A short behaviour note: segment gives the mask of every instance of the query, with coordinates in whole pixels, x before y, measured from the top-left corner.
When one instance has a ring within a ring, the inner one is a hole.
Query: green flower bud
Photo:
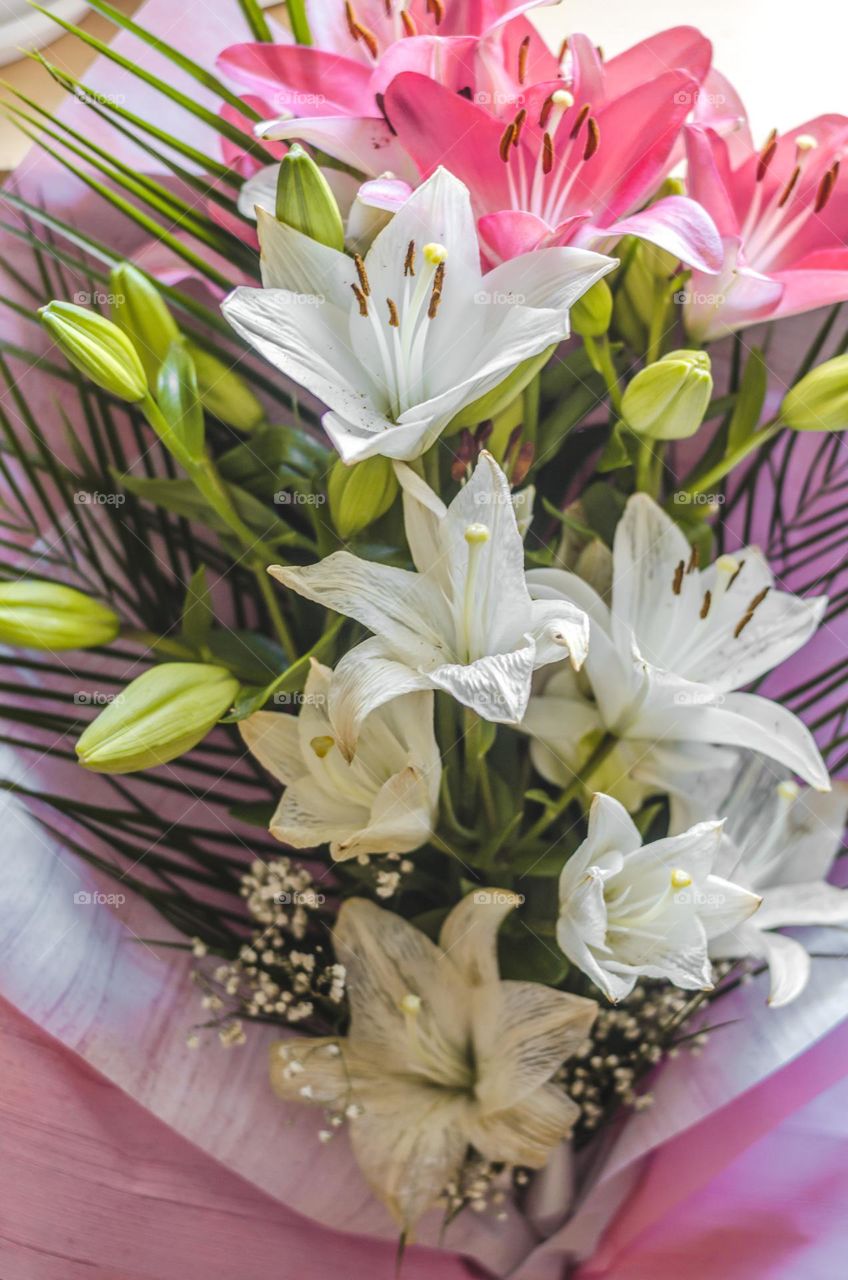
[[[255,430],[265,422],[265,415],[262,405],[244,380],[235,371],[204,349],[189,341],[186,345],[194,363],[201,401],[208,412],[236,430],[247,433]]]
[[[780,419],[787,426],[796,431],[840,431],[848,429],[848,355],[840,355],[825,362],[805,375],[786,395],[780,410]]]
[[[669,296],[669,282],[674,276],[678,263],[670,254],[646,241],[623,240],[616,251],[624,265],[619,269],[620,284],[616,291],[613,317],[615,329],[634,351],[646,350],[652,318],[657,307],[663,308],[663,332],[671,325],[674,308],[673,298]]]
[[[199,462],[204,456],[205,432],[204,412],[198,389],[195,367],[184,340],[179,335],[171,344],[159,371],[157,382],[157,402],[180,448],[191,462]]]
[[[166,763],[192,749],[231,707],[238,692],[239,683],[225,668],[199,663],[174,662],[153,667],[131,682],[117,699],[105,708],[85,730],[76,744],[76,751],[81,763],[93,771],[111,773],[129,773]]]
[[[585,338],[599,338],[604,336],[608,331],[612,316],[613,304],[613,295],[605,279],[600,279],[573,305],[570,311],[571,330]]]
[[[398,489],[398,482],[390,459],[382,456],[374,456],[352,466],[347,466],[339,458],[331,471],[328,486],[328,493],[331,515],[337,531],[344,540],[360,532],[386,513],[391,507]]]
[[[640,371],[627,386],[622,399],[622,415],[629,428],[640,435],[659,440],[681,439],[694,435],[702,423],[712,392],[711,362],[705,352],[678,349]]]
[[[344,247],[344,226],[337,202],[327,181],[317,164],[299,144],[294,144],[281,161],[277,184],[276,205],[276,216],[278,220],[294,228],[315,241],[341,251]]]
[[[171,342],[180,336],[179,328],[155,285],[139,270],[127,262],[122,262],[111,271],[111,284],[115,300],[112,305],[112,318],[128,337],[138,354],[150,385],[155,386],[160,367],[165,359]]]
[[[148,392],[148,384],[143,365],[132,342],[118,326],[98,313],[68,302],[53,301],[38,310],[41,321],[53,340],[70,362],[99,387],[125,401],[134,403],[143,400]]]
[[[22,580],[0,583],[0,642],[10,645],[55,651],[93,647],[111,642],[118,634],[120,621],[112,610],[75,589],[48,581]]]

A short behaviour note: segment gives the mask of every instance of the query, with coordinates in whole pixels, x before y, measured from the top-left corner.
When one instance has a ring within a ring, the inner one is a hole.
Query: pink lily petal
[[[712,43],[696,28],[689,26],[679,26],[665,30],[645,39],[608,61],[605,66],[605,90],[608,98],[618,97],[645,83],[655,79],[670,70],[685,70],[698,86],[703,82],[710,68],[712,57]],[[693,93],[692,107],[698,94]]]
[[[739,158],[754,145],[745,107],[739,93],[726,77],[713,66],[704,80],[697,98],[692,118],[694,124],[715,129],[719,135],[725,137],[732,154],[739,152]]]
[[[597,118],[600,135],[600,147],[590,161],[582,165],[576,179],[570,204],[599,211],[595,214],[598,224],[606,225],[629,212],[642,201],[664,175],[671,150],[692,103],[696,83],[686,72],[670,71],[616,99],[602,109]],[[638,130],[634,130],[634,121],[638,121]]]
[[[450,38],[439,36],[418,36],[397,41],[388,49],[373,72],[370,83],[371,93],[383,93],[396,75],[406,72],[415,72],[428,77],[454,92],[473,88],[475,83],[475,52],[479,42],[475,36],[458,36]]]
[[[416,73],[403,73],[393,81],[385,95],[386,112],[404,147],[418,166],[422,177],[427,177],[440,165],[444,165],[468,186],[481,211],[508,207],[511,203],[505,167],[498,159],[498,149],[503,129],[502,123],[478,106]]]
[[[588,213],[578,214],[568,218],[553,229],[542,219],[529,212],[510,210],[504,210],[481,217],[478,223],[478,231],[492,261],[501,262],[538,248],[564,246],[571,242],[590,217]]]
[[[262,160],[255,156],[247,154],[244,149],[230,139],[221,136],[221,152],[224,163],[244,177],[251,177],[262,165]],[[221,106],[219,113],[221,118],[241,129],[248,137],[253,136],[254,120],[230,105],[226,103]],[[265,119],[271,113],[267,103],[262,99],[253,95],[245,95],[243,101]],[[267,143],[265,149],[268,153],[268,159],[281,159],[287,147],[272,143]]]
[[[384,120],[380,119],[339,116],[320,116],[308,119],[284,119],[267,122],[256,129],[260,136],[282,140],[298,140],[311,144],[369,176],[376,177],[388,172],[415,182],[418,177],[415,166]]]
[[[690,266],[706,272],[717,273],[722,267],[724,255],[721,239],[714,223],[702,206],[691,199],[681,196],[669,196],[608,228],[607,235],[612,232],[616,236],[633,235],[650,241]],[[599,239],[603,239],[605,232],[600,232]]]
[[[378,113],[370,87],[371,71],[363,63],[312,47],[297,45],[278,45],[258,43],[246,43],[229,46],[217,58],[217,68],[238,83],[257,91],[266,99],[274,115],[289,111],[299,115],[318,116],[341,113],[366,116]]]
[[[687,186],[690,196],[702,206],[711,216],[721,235],[733,236],[738,234],[739,223],[736,211],[728,193],[731,177],[731,171],[727,145],[716,133],[700,127],[688,126],[684,131],[688,163]]]
[[[357,195],[361,202],[371,207],[394,213],[406,202],[412,193],[411,185],[399,179],[381,177],[365,182],[359,187]]]
[[[794,315],[816,308],[848,300],[848,249],[824,251],[795,265],[792,270],[775,274],[775,280],[783,286],[783,293],[775,315],[784,316]]]

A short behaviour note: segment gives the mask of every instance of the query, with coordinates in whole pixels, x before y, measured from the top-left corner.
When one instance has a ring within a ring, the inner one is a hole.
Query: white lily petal
[[[699,606],[701,597],[696,574],[683,574],[678,594],[673,589],[678,566],[682,560],[685,569],[691,559],[691,547],[680,529],[662,509],[645,494],[635,494],[628,501],[614,537],[613,633],[619,646],[627,648],[631,631],[637,636],[640,650],[649,661],[662,666],[662,657],[680,629],[681,602]]]
[[[430,573],[446,588],[449,581],[449,567],[445,560],[441,544],[440,527],[447,514],[447,507],[424,480],[413,469],[402,462],[395,462],[395,472],[403,493],[404,525],[408,544],[413,561],[419,573]]]
[[[271,775],[285,785],[292,783],[307,772],[302,758],[298,737],[297,718],[288,714],[260,711],[239,722],[240,734],[248,749]]]
[[[590,808],[586,841],[575,853],[574,858],[581,862],[595,863],[610,853],[633,854],[642,847],[642,838],[633,820],[621,804],[608,795],[598,793],[593,798]]]
[[[311,776],[305,776],[288,785],[271,820],[269,830],[276,839],[295,848],[315,848],[321,845],[341,841],[365,826],[369,819],[369,809],[363,805],[358,805],[350,800],[334,796]]]
[[[446,657],[439,623],[444,610],[437,592],[423,576],[390,566],[363,560],[345,551],[339,551],[312,565],[301,567],[270,566],[269,573],[283,584],[307,598],[354,619],[391,642],[411,663],[432,665]]]
[[[769,966],[770,978],[769,1006],[782,1007],[797,998],[803,991],[809,980],[811,969],[811,959],[805,948],[795,939],[776,933],[762,933],[764,955]]]
[[[499,975],[497,956],[497,934],[504,919],[520,902],[518,895],[512,892],[495,888],[485,888],[468,895],[453,907],[443,923],[439,938],[439,946],[462,975],[464,981],[471,987],[483,987],[497,982]]]
[[[508,1108],[538,1090],[580,1046],[587,1038],[597,1014],[596,1002],[533,983],[504,981],[484,989],[474,1007],[475,1042],[477,1046],[479,1078],[476,1095],[484,1114]]]
[[[434,686],[450,694],[463,705],[477,712],[478,716],[496,723],[518,724],[525,714],[536,657],[535,644],[531,643],[510,653],[489,655],[467,664],[447,664],[434,668],[430,673],[430,680]]]
[[[757,912],[761,907],[762,897],[718,876],[711,875],[703,883],[702,896],[698,906],[698,911],[708,940],[735,928]]]
[[[532,1168],[542,1168],[546,1163],[554,1146],[569,1135],[580,1114],[579,1109],[560,1086],[549,1084],[540,1088],[520,1105],[482,1116],[477,1119],[470,1132],[473,1145],[487,1159]]]
[[[350,760],[355,751],[363,723],[369,714],[394,699],[413,692],[433,687],[430,677],[393,658],[385,642],[379,636],[356,646],[343,656],[336,669],[329,697],[328,710],[333,732],[343,754]]]
[[[343,413],[329,412],[322,417],[322,426],[342,460],[349,465],[377,455],[400,461],[412,461],[419,457],[434,443],[441,431],[443,424],[417,421],[403,425],[392,424],[383,418],[375,416],[366,424],[347,418]]]
[[[763,904],[755,920],[758,927],[764,929],[798,926],[848,926],[848,890],[839,888],[821,881],[816,882],[787,884],[763,889]]]
[[[280,167],[278,162],[263,167],[245,181],[240,188],[237,200],[237,208],[242,215],[255,221],[257,217],[257,208],[273,212],[276,202],[276,191]]]
[[[419,848],[429,837],[432,831],[433,817],[427,783],[418,770],[411,766],[387,780],[378,792],[366,827],[331,845],[330,852],[334,859],[342,861],[360,856],[393,852],[406,853]]]
[[[286,116],[275,120],[264,121],[255,127],[256,136],[270,140],[296,140],[316,147],[344,163],[372,177],[391,171],[412,182],[417,180],[415,168],[406,152],[382,119],[333,116],[302,118]]]
[[[512,296],[518,304],[566,311],[594,284],[618,265],[618,260],[583,249],[571,248],[546,248],[519,255],[497,266],[483,278],[483,288],[493,295]]]
[[[565,601],[559,602],[539,600],[532,602],[530,609],[531,633],[536,644],[536,667],[560,661],[567,656],[575,669],[579,670],[584,664],[588,656],[590,639],[590,626],[588,617],[582,610]]]
[[[350,286],[356,275],[352,262],[346,255],[315,240],[284,223],[279,222],[272,212],[260,208],[257,212],[257,227],[260,241],[262,281],[264,288],[286,290],[298,295],[321,297],[344,313],[349,310],[351,298]]]

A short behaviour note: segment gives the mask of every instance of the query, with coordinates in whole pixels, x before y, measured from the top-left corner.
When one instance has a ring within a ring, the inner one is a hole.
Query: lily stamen
[[[359,279],[361,290],[366,298],[371,295],[371,288],[364,261],[359,254],[354,254],[354,262]]]
[[[519,47],[518,56],[518,81],[520,85],[524,85],[526,80],[530,42],[530,35],[528,34],[523,39]]]
[[[814,211],[817,215],[822,212],[831,197],[839,171],[839,161],[835,161],[831,167],[825,173],[822,178],[817,191],[814,206]]]
[[[583,155],[584,162],[588,161],[594,156],[598,149],[600,142],[600,132],[599,127],[595,118],[590,116],[587,122],[587,139]]]
[[[351,0],[346,0],[345,11],[348,28],[352,38],[356,41],[360,40],[364,43],[372,58],[377,59],[379,54],[379,45],[375,34],[358,19]]]
[[[672,583],[672,590],[674,594],[679,596],[681,593],[683,579],[685,571],[685,561],[682,560],[678,562],[675,570]]]
[[[767,586],[760,591],[750,602],[746,611],[734,630],[734,638],[738,638],[744,629],[752,619],[756,610],[769,593],[771,588]]]
[[[776,128],[773,128],[760,152],[757,166],[756,177],[757,183],[761,183],[765,177],[777,148],[777,142],[778,136]]]

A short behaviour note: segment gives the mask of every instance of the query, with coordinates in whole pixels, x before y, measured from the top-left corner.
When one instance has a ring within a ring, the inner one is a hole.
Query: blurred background
[[[651,0],[636,6],[629,0],[565,0],[537,12],[538,25],[557,43],[568,31],[585,30],[610,56],[661,28],[688,23],[700,27],[715,45],[715,64],[738,86],[743,85],[755,136],[764,136],[773,125],[784,130],[828,109],[845,78],[845,36],[848,25],[843,8],[832,0],[808,0],[800,9],[786,0]],[[62,92],[37,65],[18,52],[30,40],[40,44],[50,37],[50,24],[24,0],[0,0],[0,76],[50,108],[59,102]],[[78,77],[94,55],[70,36],[44,46],[51,60]],[[174,0],[174,23],[190,21],[194,12],[198,24],[207,24],[236,0]],[[0,120],[0,171],[7,171],[16,165],[30,145],[5,121]],[[72,22],[86,14],[85,0],[44,0],[43,6]],[[81,17],[85,28],[102,39],[111,40],[116,29],[95,14]],[[112,0],[126,14],[143,9],[143,0]],[[341,0],[318,0],[330,6]]]

